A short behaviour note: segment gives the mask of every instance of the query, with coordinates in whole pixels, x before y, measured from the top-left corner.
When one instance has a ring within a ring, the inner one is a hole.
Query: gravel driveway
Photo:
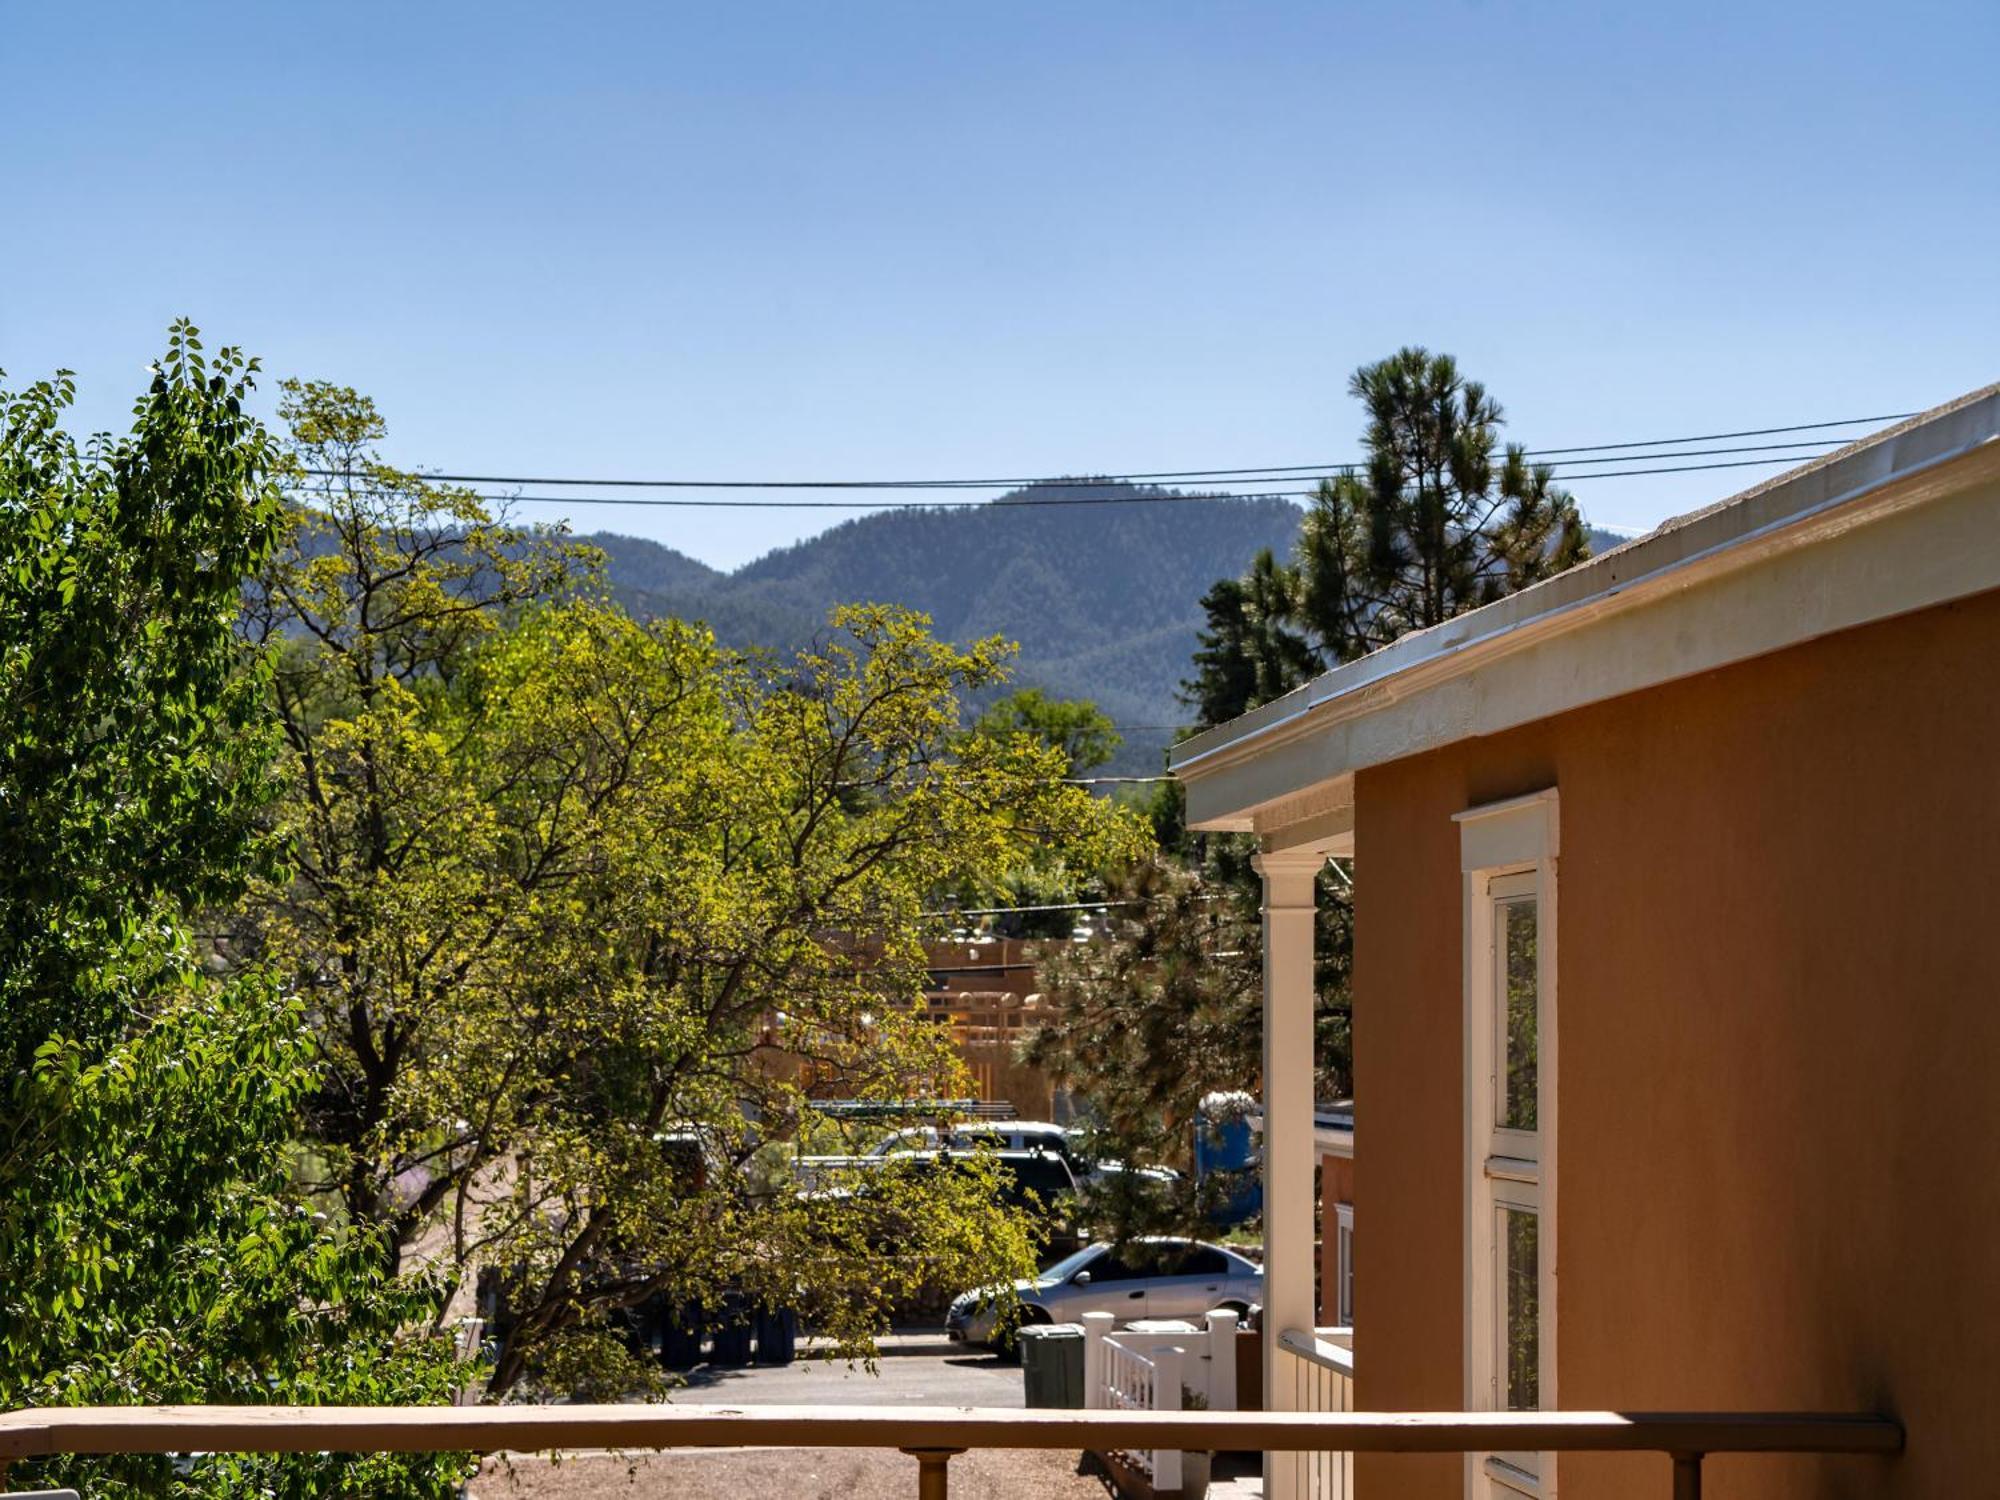
[[[494,1462],[468,1487],[472,1500],[848,1500],[915,1500],[917,1463],[900,1453],[871,1450],[763,1450],[668,1453],[623,1459],[603,1457],[569,1458],[556,1465],[544,1458],[514,1458],[509,1466]],[[951,1461],[951,1494],[970,1500],[1104,1500],[1108,1490],[1101,1480],[1081,1471],[1079,1456],[1069,1452],[976,1450]]]
[[[901,1453],[871,1450],[741,1449],[628,1455],[571,1455],[555,1463],[542,1454],[492,1460],[468,1489],[472,1500],[835,1500],[914,1500],[917,1464]],[[939,1333],[903,1333],[885,1338],[876,1371],[807,1357],[785,1367],[697,1368],[673,1403],[712,1405],[795,1404],[820,1406],[934,1404],[1019,1408],[1024,1405],[1021,1369],[986,1352],[951,1344]],[[1072,1452],[983,1450],[965,1453],[951,1463],[952,1495],[997,1500],[1103,1500],[1107,1488]]]

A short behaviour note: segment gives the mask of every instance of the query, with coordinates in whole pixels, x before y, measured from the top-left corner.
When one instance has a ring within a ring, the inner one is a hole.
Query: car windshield
[[[1078,1271],[1093,1263],[1103,1250],[1103,1246],[1091,1245],[1077,1251],[1039,1273],[1038,1279],[1046,1281],[1066,1281]]]

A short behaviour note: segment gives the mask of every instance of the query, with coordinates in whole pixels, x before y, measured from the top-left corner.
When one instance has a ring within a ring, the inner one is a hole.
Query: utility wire
[[[1026,476],[988,480],[671,480],[597,480],[513,474],[425,474],[421,477],[445,484],[541,484],[603,490],[989,490],[1030,486],[1063,486],[1077,488],[1137,480],[1217,480],[1255,484],[1266,476],[1366,469],[1366,459],[1326,464],[1260,464],[1246,468],[1170,468],[1064,480]],[[1629,454],[1634,448],[1682,448],[1691,442],[1721,442],[1730,438],[1759,438],[1879,422],[1901,422],[1913,412],[1891,412],[1885,416],[1847,416],[1831,422],[1802,422],[1778,428],[1745,428],[1739,432],[1704,432],[1683,438],[1647,438],[1641,442],[1599,442],[1563,448],[1525,448],[1527,458],[1544,458],[1558,454],[1613,454],[1620,451],[1636,458],[1669,458],[1677,454]],[[1747,448],[1721,448],[1713,452],[1756,452],[1773,448],[1810,448],[1815,442],[1763,442]],[[341,478],[343,470],[313,468],[305,472],[324,478]],[[1817,443],[1842,442],[1842,438],[1820,438]],[[1582,458],[1571,462],[1613,462]],[[1251,476],[1233,481],[1227,476]]]
[[[533,504],[659,508],[754,509],[834,509],[880,511],[1040,508],[1044,507],[1179,504],[1236,499],[1313,498],[1317,490],[1270,490],[1239,494],[1200,493],[953,500],[933,499],[914,501],[874,499],[845,500],[741,499],[593,496],[476,494],[475,499],[496,505]],[[1801,454],[1757,459],[1567,474],[1559,469],[1556,477],[1566,484],[1617,478],[1799,463]]]
[[[1091,479],[1053,480],[1029,476],[982,479],[800,480],[593,479],[436,473],[420,477],[442,483],[507,484],[592,488],[707,489],[944,489],[959,488],[1080,487],[1145,480],[1223,480],[1227,482],[1259,483],[1262,477],[1361,470],[1366,461],[1354,461],[1282,466],[1270,465],[1235,468],[1116,472]],[[1623,451],[1800,432],[1902,420],[1913,414],[1903,413],[1641,441],[1524,450],[1529,457]],[[321,477],[341,477],[343,470],[310,469],[305,472]],[[1812,444],[1763,444],[1760,449]],[[1251,476],[1229,482],[1228,476]]]
[[[1901,421],[1920,414],[1912,412],[1775,427],[1621,443],[1591,445],[1580,448],[1551,448],[1528,451],[1532,454],[1557,454],[1575,452],[1598,452],[1641,447],[1651,447],[1726,440],[1741,437],[1766,436],[1838,427]]]

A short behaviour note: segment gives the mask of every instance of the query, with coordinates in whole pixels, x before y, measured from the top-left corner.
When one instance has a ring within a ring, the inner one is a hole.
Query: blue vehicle
[[[1238,1092],[1208,1094],[1200,1103],[1194,1127],[1193,1160],[1197,1184],[1216,1178],[1217,1205],[1209,1217],[1218,1228],[1234,1227],[1262,1213],[1262,1181],[1261,1110],[1253,1096]]]

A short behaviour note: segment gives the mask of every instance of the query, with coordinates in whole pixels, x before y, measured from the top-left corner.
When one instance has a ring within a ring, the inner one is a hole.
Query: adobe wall
[[[1910,1451],[1899,1460],[1718,1458],[1707,1466],[1711,1497],[1990,1494],[2000,1473],[2000,774],[2000,594],[1985,594],[1360,774],[1357,786],[1356,1077],[1369,1109],[1367,1156],[1357,1163],[1358,1404],[1365,1409],[1454,1409],[1463,1406],[1460,882],[1455,811],[1553,784],[1560,788],[1558,1397],[1566,1409],[1888,1409],[1907,1423]],[[1577,1457],[1562,1462],[1562,1500],[1666,1493],[1664,1460]],[[1361,1492],[1407,1500],[1460,1494],[1460,1461],[1362,1456]]]

